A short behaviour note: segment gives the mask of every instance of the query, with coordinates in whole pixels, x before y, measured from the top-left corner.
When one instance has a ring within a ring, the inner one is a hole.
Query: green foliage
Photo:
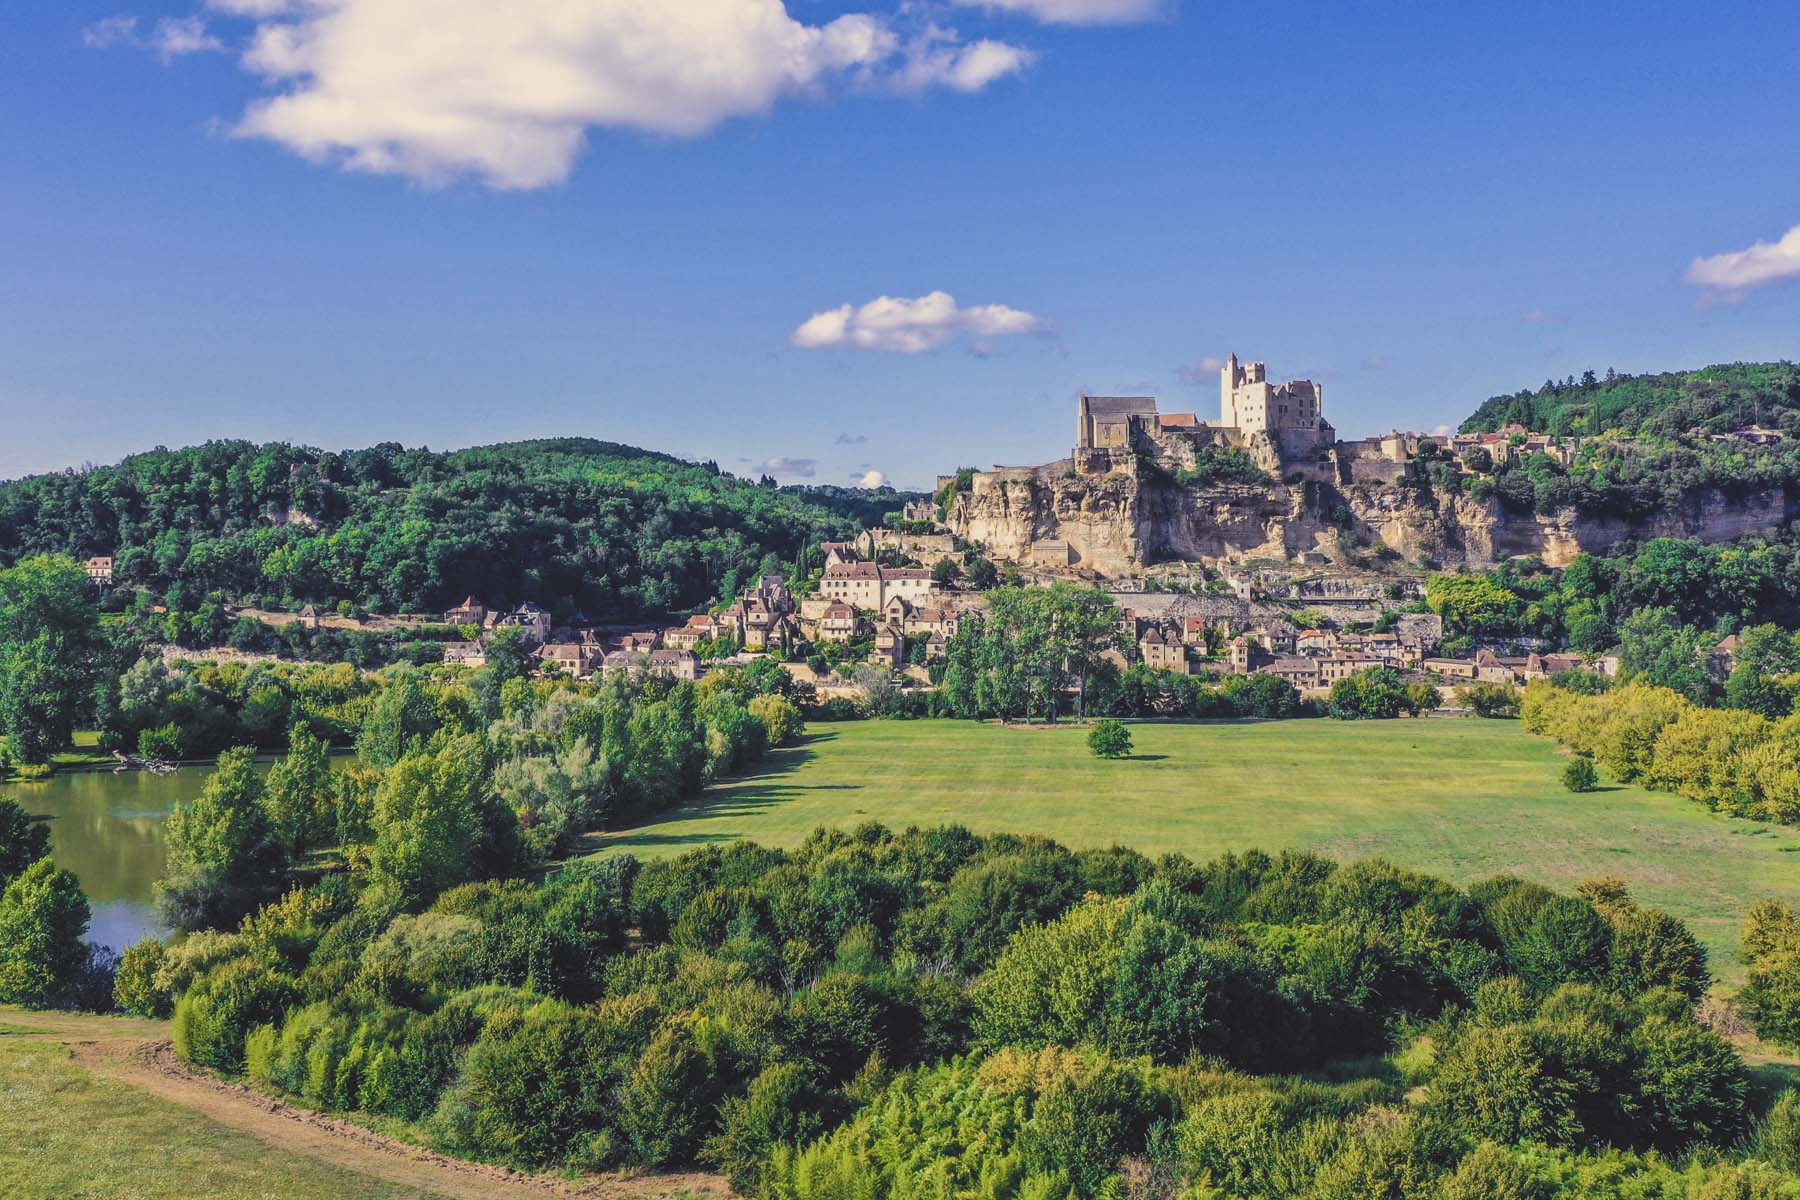
[[[1116,644],[1117,612],[1112,596],[1102,590],[1057,583],[1047,587],[1001,587],[988,592],[986,617],[966,617],[949,645],[940,690],[932,699],[944,714],[967,718],[987,716],[1056,719],[1068,689],[1076,690],[1076,715],[1084,714],[1090,681],[1101,671],[1103,654]]]
[[[1254,460],[1241,449],[1223,447],[1209,444],[1201,447],[1196,451],[1196,465],[1191,468],[1183,468],[1174,474],[1174,481],[1183,488],[1203,488],[1225,483],[1252,485],[1266,485],[1272,481],[1270,474],[1256,464]]]
[[[168,953],[161,939],[150,934],[126,949],[119,962],[114,983],[114,1003],[122,1011],[143,1017],[164,1018],[170,1016],[172,1000],[167,990],[158,984],[158,977],[168,963]]]
[[[0,888],[47,854],[49,838],[48,829],[43,823],[33,820],[12,797],[0,797]]]
[[[493,805],[486,789],[486,749],[477,737],[467,736],[448,741],[434,753],[418,754],[401,759],[384,774],[374,797],[373,825],[375,840],[370,855],[370,874],[375,884],[403,903],[419,903],[456,884],[475,877],[480,865],[478,855],[489,846]],[[505,820],[512,821],[512,813],[500,810]]]
[[[84,569],[69,557],[37,554],[0,571],[0,732],[5,734],[11,755],[26,764],[40,764],[69,743],[77,718],[88,708],[94,661],[101,647],[98,611]]]
[[[1470,709],[1478,717],[1493,719],[1513,718],[1518,716],[1520,697],[1518,689],[1505,685],[1489,683],[1475,683],[1455,687],[1452,698],[1457,706]]]
[[[157,883],[157,898],[166,920],[180,930],[230,926],[277,890],[284,858],[263,806],[265,788],[250,748],[240,747],[224,752],[200,796],[190,805],[177,805],[164,826],[169,858],[166,876]]]
[[[83,942],[91,910],[74,874],[56,867],[49,858],[41,858],[8,882],[0,896],[0,1001],[39,1009],[53,1004],[78,982],[88,960],[88,951]]]
[[[1561,773],[1561,781],[1567,790],[1574,793],[1588,793],[1597,789],[1599,781],[1598,772],[1591,757],[1584,754],[1574,754],[1569,758]]]
[[[246,1038],[255,1027],[279,1021],[285,1009],[300,998],[293,979],[276,972],[254,958],[242,957],[230,960],[200,976],[176,1003],[171,1031],[176,1052],[184,1060],[228,1072],[243,1069]]]
[[[761,487],[701,464],[607,442],[572,438],[522,442],[441,453],[387,443],[342,454],[286,445],[223,441],[186,449],[153,451],[92,471],[32,477],[0,486],[0,562],[42,552],[113,554],[120,582],[244,595],[265,593],[384,611],[439,611],[470,593],[493,601],[534,599],[560,615],[580,607],[595,617],[618,619],[693,608],[736,591],[740,581],[795,560],[805,546],[847,537],[908,498],[892,491]],[[272,527],[265,514],[293,510],[312,518]]]
[[[1490,576],[1475,574],[1434,575],[1427,583],[1426,605],[1443,620],[1446,634],[1452,636],[1468,634],[1478,635],[1509,632],[1517,620],[1524,605],[1517,594]]]
[[[1779,426],[1786,414],[1800,408],[1800,369],[1789,363],[1748,364],[1738,363],[1710,366],[1697,371],[1642,375],[1608,373],[1605,381],[1550,383],[1536,391],[1489,398],[1462,425],[1461,432],[1492,432],[1514,422],[1533,430],[1562,434],[1595,434],[1614,429],[1651,436],[1676,436],[1692,431],[1725,432],[1752,425]]]
[[[1427,707],[1435,706],[1437,693],[1428,685],[1420,691],[1403,682],[1399,674],[1390,668],[1375,666],[1336,681],[1331,688],[1328,703],[1331,716],[1339,720],[1392,719],[1404,715],[1416,716]]]
[[[1747,967],[1747,982],[1735,997],[1737,1005],[1750,1020],[1761,1038],[1786,1046],[1800,1049],[1800,918],[1791,906],[1775,901],[1763,901],[1752,908],[1743,933],[1741,953]]]
[[[1110,718],[1099,719],[1088,734],[1087,741],[1090,752],[1096,757],[1104,759],[1117,759],[1127,757],[1132,750],[1132,739],[1129,731],[1123,722]]]

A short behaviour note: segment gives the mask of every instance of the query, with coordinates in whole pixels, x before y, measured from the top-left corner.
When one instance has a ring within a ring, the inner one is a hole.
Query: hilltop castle
[[[1280,471],[1286,466],[1314,464],[1337,444],[1335,428],[1323,417],[1322,387],[1309,379],[1272,384],[1262,362],[1240,363],[1234,353],[1220,371],[1220,420],[1203,423],[1195,413],[1159,413],[1154,396],[1078,396],[1078,428],[1073,460],[1078,473],[1107,472],[1145,455],[1175,470],[1193,467],[1199,448],[1210,445],[1243,450],[1267,470]]]

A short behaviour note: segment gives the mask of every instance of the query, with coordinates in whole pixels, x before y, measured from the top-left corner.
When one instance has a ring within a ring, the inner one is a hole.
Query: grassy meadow
[[[1623,876],[1640,898],[1680,916],[1708,946],[1718,976],[1738,979],[1735,945],[1740,920],[1752,900],[1772,896],[1800,902],[1800,831],[1715,815],[1677,796],[1614,784],[1581,796],[1563,790],[1556,746],[1508,721],[1426,719],[1374,722],[1133,723],[1134,755],[1117,763],[1093,759],[1079,727],[1022,728],[954,721],[815,723],[803,745],[773,752],[765,763],[653,823],[608,836],[599,851],[654,857],[717,841],[748,837],[775,846],[793,845],[818,825],[848,826],[871,819],[894,827],[960,822],[977,831],[1037,832],[1078,848],[1122,843],[1150,854],[1176,850],[1201,860],[1227,850],[1305,848],[1344,859],[1377,855],[1463,883],[1508,872],[1563,888],[1597,874]]]
[[[188,1200],[194,1196],[232,1200],[343,1200],[350,1196],[381,1200],[434,1200],[444,1194],[429,1188],[397,1186],[268,1144],[79,1062],[64,1037],[44,1035],[38,1027],[48,1019],[66,1027],[71,1019],[5,1009],[0,1016],[0,1195],[19,1200]],[[88,1017],[80,1036],[98,1038],[166,1035],[166,1023]]]

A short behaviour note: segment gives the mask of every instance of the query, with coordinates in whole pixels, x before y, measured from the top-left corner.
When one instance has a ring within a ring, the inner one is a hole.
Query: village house
[[[1201,616],[1188,616],[1182,619],[1181,634],[1182,641],[1187,645],[1204,647],[1207,641],[1209,626],[1207,619]]]
[[[853,640],[861,629],[862,621],[853,605],[840,601],[827,606],[818,623],[820,641],[847,642]]]
[[[941,630],[930,634],[926,641],[926,657],[928,661],[935,661],[947,657],[949,640]]]
[[[1338,645],[1337,635],[1331,631],[1311,629],[1298,632],[1296,639],[1296,649],[1303,653],[1325,653],[1336,649]]]
[[[1321,681],[1319,660],[1304,656],[1283,656],[1270,663],[1259,668],[1258,673],[1269,674],[1285,680],[1297,689],[1303,691],[1318,689]]]
[[[459,641],[443,643],[443,660],[445,664],[477,668],[485,666],[487,662],[485,646],[478,641]]]
[[[799,640],[799,632],[794,620],[788,613],[774,615],[767,623],[746,626],[743,643],[744,649],[786,655]]]
[[[488,609],[471,595],[458,605],[444,612],[444,622],[453,625],[470,625],[481,626],[487,621]]]
[[[90,584],[100,587],[106,587],[112,585],[114,570],[114,559],[109,556],[97,556],[86,559],[84,565],[85,571]]]
[[[581,642],[547,642],[536,651],[540,670],[548,674],[559,674],[574,678],[583,678],[592,672],[595,660],[592,651]]]
[[[897,668],[905,664],[907,647],[905,635],[899,626],[891,623],[882,625],[876,631],[870,660],[880,662],[892,668]]]
[[[826,542],[821,544],[825,564],[827,567],[852,563],[860,560],[860,555],[852,543],[844,542]]]
[[[665,647],[679,649],[696,650],[702,641],[710,640],[702,630],[691,625],[665,629],[662,634],[662,643]]]
[[[700,660],[692,651],[677,649],[659,649],[646,652],[616,651],[606,656],[602,665],[603,673],[609,675],[637,670],[652,674],[664,675],[686,681],[695,681],[700,675]]]
[[[309,631],[317,631],[321,625],[321,615],[318,609],[314,604],[308,603],[301,608],[297,614],[298,622],[301,626]]]
[[[1165,670],[1179,674],[1188,674],[1187,649],[1178,635],[1151,628],[1143,634],[1138,643],[1140,657],[1145,666],[1153,670]]]
[[[956,636],[960,625],[960,615],[956,610],[939,608],[920,608],[911,613],[903,623],[903,631],[910,637],[929,637],[934,634],[942,634],[946,641]]]
[[[1318,658],[1320,685],[1327,686],[1365,670],[1388,665],[1382,659],[1371,655],[1356,653],[1335,653]]]
[[[661,644],[661,633],[656,631],[639,631],[622,635],[618,641],[618,651],[627,654],[646,654],[658,648]]]
[[[502,628],[518,628],[524,631],[532,641],[541,643],[547,639],[552,627],[552,616],[539,605],[528,601],[500,617],[496,624]]]
[[[1256,652],[1248,639],[1241,635],[1230,639],[1227,645],[1227,665],[1231,673],[1241,675],[1249,675],[1256,660]]]
[[[827,567],[820,581],[820,593],[830,599],[843,601],[863,610],[878,611],[883,610],[891,597],[899,596],[915,604],[929,596],[934,587],[929,571],[917,568],[887,568],[871,562],[855,562]]]
[[[1448,678],[1474,680],[1477,674],[1476,666],[1473,660],[1452,658],[1431,657],[1423,659],[1421,665],[1424,670]]]

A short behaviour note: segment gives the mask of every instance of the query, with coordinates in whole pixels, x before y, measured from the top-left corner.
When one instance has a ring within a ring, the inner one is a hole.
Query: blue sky
[[[774,461],[787,481],[845,483],[872,470],[905,487],[962,464],[1037,462],[1068,452],[1076,391],[1153,390],[1168,408],[1216,415],[1216,378],[1203,364],[1230,352],[1324,382],[1327,414],[1346,436],[1458,422],[1483,396],[1593,369],[1650,370],[1797,355],[1800,227],[1800,10],[1775,4],[1167,3],[1150,0],[1007,0],[1007,5],[743,0],[531,0],[501,19],[487,0],[23,0],[0,55],[0,478],[221,436],[292,440],[336,448],[389,440],[436,447],[578,433],[709,459],[747,475]]]

